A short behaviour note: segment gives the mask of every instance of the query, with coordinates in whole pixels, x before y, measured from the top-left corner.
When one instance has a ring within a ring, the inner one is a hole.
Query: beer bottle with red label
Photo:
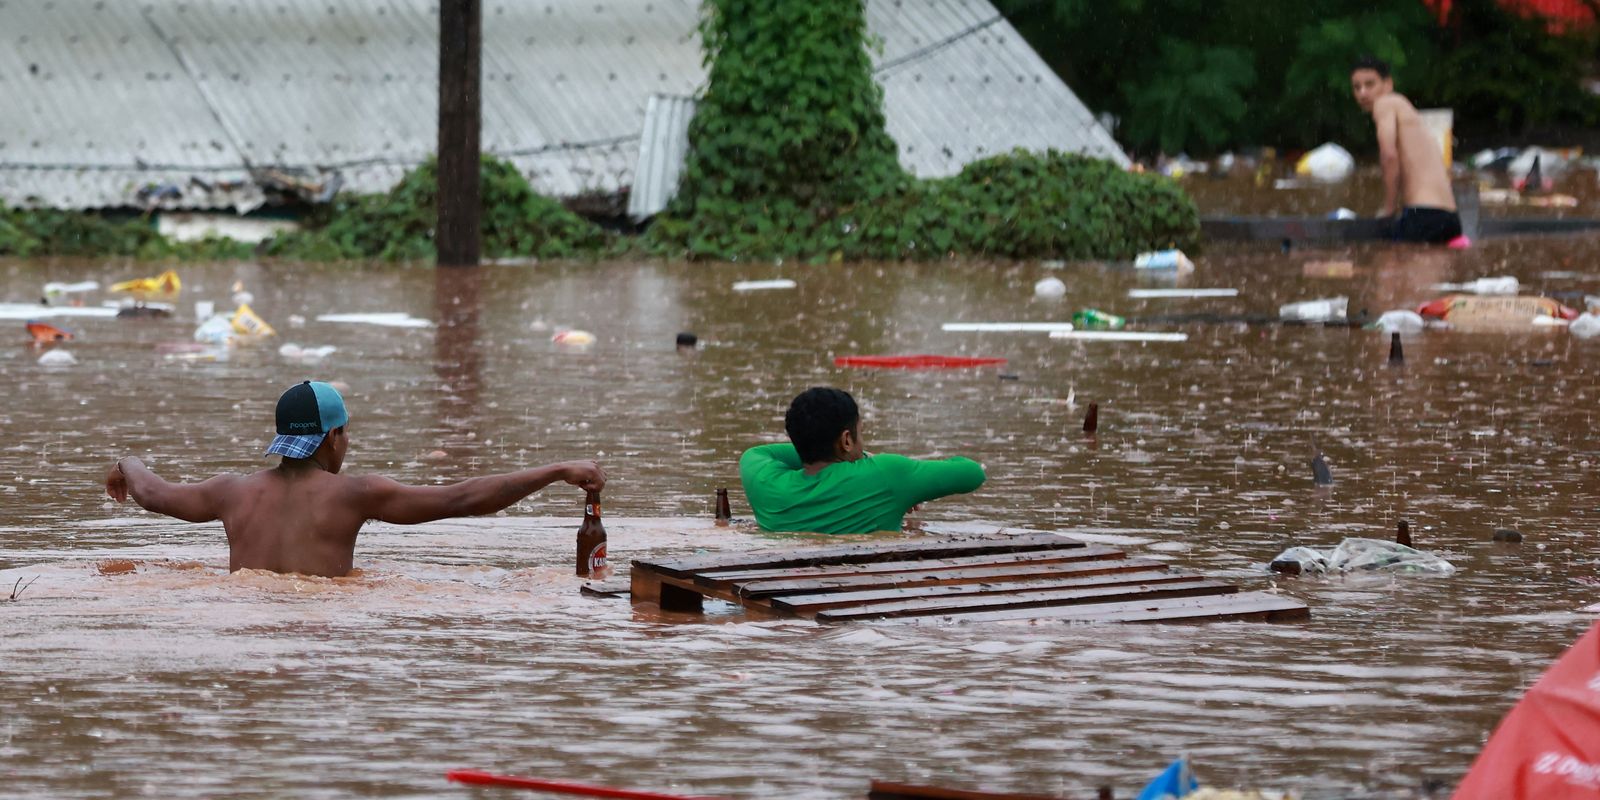
[[[586,496],[584,517],[577,534],[576,575],[599,580],[609,576],[607,557],[607,535],[601,520],[601,504],[599,492],[589,491]]]

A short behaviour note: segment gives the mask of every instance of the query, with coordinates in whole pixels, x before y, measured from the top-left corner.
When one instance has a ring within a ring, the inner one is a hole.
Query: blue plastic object
[[[1169,798],[1181,798],[1199,788],[1199,783],[1193,776],[1186,758],[1179,758],[1145,787],[1137,797],[1137,800],[1165,800]]]

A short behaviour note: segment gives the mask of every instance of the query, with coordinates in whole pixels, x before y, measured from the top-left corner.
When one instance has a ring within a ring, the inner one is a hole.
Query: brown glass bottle
[[[599,492],[589,491],[585,502],[584,517],[576,536],[576,575],[584,577],[590,577],[597,580],[605,578],[609,573],[607,558],[607,536],[602,522],[601,503]]]
[[[719,526],[728,526],[731,522],[731,510],[727,488],[718,488],[716,492],[715,524]]]

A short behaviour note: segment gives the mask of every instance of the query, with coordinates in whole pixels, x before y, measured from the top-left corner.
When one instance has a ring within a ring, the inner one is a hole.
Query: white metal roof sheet
[[[265,165],[339,173],[348,191],[383,191],[433,150],[436,135],[437,7],[426,0],[0,0],[0,93],[12,112],[0,115],[0,201],[71,208],[145,205],[137,190],[154,183],[179,190],[152,204],[165,207],[254,206],[262,196],[254,186],[215,189]],[[510,159],[545,193],[558,196],[614,191],[633,184],[648,103],[654,95],[693,96],[705,82],[696,28],[700,7],[691,0],[489,0],[483,5],[483,146]],[[890,133],[899,141],[902,162],[918,176],[950,175],[971,159],[1019,147],[1064,149],[1127,160],[1081,104],[985,0],[869,0],[867,24],[883,45],[876,54]]]

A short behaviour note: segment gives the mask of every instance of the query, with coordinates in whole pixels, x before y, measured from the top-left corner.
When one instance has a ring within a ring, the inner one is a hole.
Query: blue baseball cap
[[[276,436],[268,447],[265,455],[277,454],[296,459],[308,458],[317,450],[329,431],[347,424],[348,416],[341,396],[333,386],[325,382],[304,381],[285,391],[276,404]]]

